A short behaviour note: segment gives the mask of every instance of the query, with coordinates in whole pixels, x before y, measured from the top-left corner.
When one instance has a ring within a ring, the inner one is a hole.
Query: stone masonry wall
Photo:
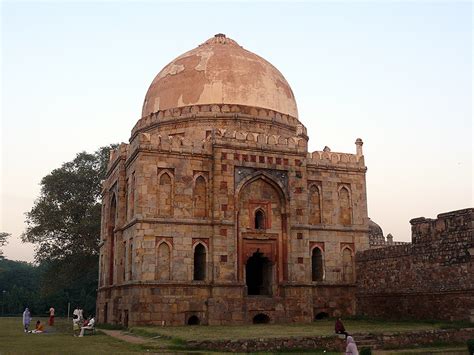
[[[287,349],[296,350],[326,350],[343,352],[345,348],[345,342],[343,337],[333,336],[314,336],[312,337],[295,337],[268,339],[226,340],[216,341],[209,340],[197,341],[187,341],[187,347],[200,349],[227,352],[238,352],[279,351]],[[453,329],[443,330],[419,331],[415,332],[367,334],[353,334],[356,343],[361,339],[370,340],[372,348],[376,349],[391,348],[402,348],[411,347],[415,345],[424,346],[429,346],[435,343],[463,343],[474,336],[474,328],[467,328],[458,330]]]
[[[429,319],[464,320],[474,321],[474,265],[473,261],[474,253],[473,220],[474,208],[440,214],[436,220],[421,218],[412,219],[412,243],[373,250],[368,250],[358,253],[356,257],[357,283],[357,312],[363,315],[377,317]]]

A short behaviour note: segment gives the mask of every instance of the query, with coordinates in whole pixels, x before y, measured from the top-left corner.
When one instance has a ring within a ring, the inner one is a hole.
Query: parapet
[[[129,145],[125,143],[121,143],[117,148],[113,149],[110,150],[109,159],[109,161],[107,167],[107,172],[109,173],[118,162],[121,158],[126,159],[129,148]]]
[[[410,224],[412,225],[412,241],[414,244],[429,243],[438,240],[447,235],[452,235],[456,233],[461,233],[470,232],[472,237],[474,214],[474,208],[469,208],[465,209],[459,210],[438,214],[437,219],[432,219],[420,217],[410,220]]]
[[[215,104],[213,105],[197,105],[165,110],[161,110],[139,119],[132,130],[131,141],[139,132],[143,132],[157,126],[176,122],[182,120],[205,118],[220,118],[258,120],[265,122],[277,124],[281,125],[293,130],[296,128],[297,134],[303,136],[307,137],[307,130],[297,118],[268,109],[239,105]]]
[[[299,136],[289,137],[284,137],[280,135],[270,135],[259,133],[240,131],[221,129],[214,130],[214,140],[216,144],[223,145],[231,145],[234,147],[244,147],[246,148],[251,147],[257,149],[270,149],[282,151],[306,153],[307,149],[307,139]]]
[[[181,136],[163,135],[165,136],[147,133],[139,133],[131,143],[127,155],[127,160],[134,155],[138,149],[153,151],[169,152],[181,154],[185,153],[192,154],[211,154],[212,149],[212,145],[210,137],[204,140],[198,141],[193,141]]]
[[[330,167],[351,168],[356,169],[362,171],[366,171],[366,169],[363,155],[352,154],[327,151],[315,151],[312,153],[307,153],[307,165],[310,166],[312,165],[318,167]]]

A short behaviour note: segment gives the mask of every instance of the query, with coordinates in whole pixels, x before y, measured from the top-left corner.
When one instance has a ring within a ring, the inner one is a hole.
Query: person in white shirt
[[[94,329],[95,323],[95,319],[92,317],[91,317],[88,322],[86,326],[82,326],[81,329],[81,331],[79,337],[83,337],[84,335],[84,331],[86,330],[90,330]]]

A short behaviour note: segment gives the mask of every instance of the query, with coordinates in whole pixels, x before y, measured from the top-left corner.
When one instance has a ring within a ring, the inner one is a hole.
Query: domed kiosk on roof
[[[307,130],[299,121],[295,98],[285,78],[274,66],[221,33],[194,49],[178,57],[160,71],[148,89],[143,106],[142,116],[133,128],[129,143],[112,150],[103,189],[103,204],[97,313],[100,323],[181,325],[190,324],[242,324],[260,322],[263,314],[266,322],[308,322],[323,313],[333,316],[354,314],[355,295],[351,291],[355,282],[354,254],[369,247],[364,157],[362,151],[362,140],[357,139],[355,154],[326,151],[307,152]]]

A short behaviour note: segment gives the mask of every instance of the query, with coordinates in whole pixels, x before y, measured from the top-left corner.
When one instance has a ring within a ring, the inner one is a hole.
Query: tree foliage
[[[0,232],[0,248],[4,246],[8,243],[8,239],[11,234],[4,232]],[[0,249],[0,259],[4,258],[3,257],[3,251],[4,250]]]
[[[26,214],[27,229],[22,236],[23,241],[37,244],[35,259],[39,262],[45,261],[62,260],[81,254],[86,256],[98,254],[98,245],[100,234],[100,222],[101,206],[100,202],[101,182],[105,177],[106,169],[110,150],[113,146],[101,148],[93,154],[82,152],[78,154],[73,161],[65,163],[59,168],[54,170],[41,180],[41,195],[36,201],[31,211]]]
[[[41,180],[41,194],[35,202],[33,208],[26,215],[26,230],[22,236],[22,241],[36,244],[35,259],[40,265],[39,281],[40,279],[39,296],[42,300],[47,300],[59,310],[63,309],[69,301],[74,306],[83,307],[86,312],[94,312],[98,272],[98,259],[101,217],[101,184],[105,176],[110,150],[117,145],[112,145],[107,147],[103,147],[92,154],[84,152],[78,153],[73,161],[64,163],[60,168],[55,169]]]

